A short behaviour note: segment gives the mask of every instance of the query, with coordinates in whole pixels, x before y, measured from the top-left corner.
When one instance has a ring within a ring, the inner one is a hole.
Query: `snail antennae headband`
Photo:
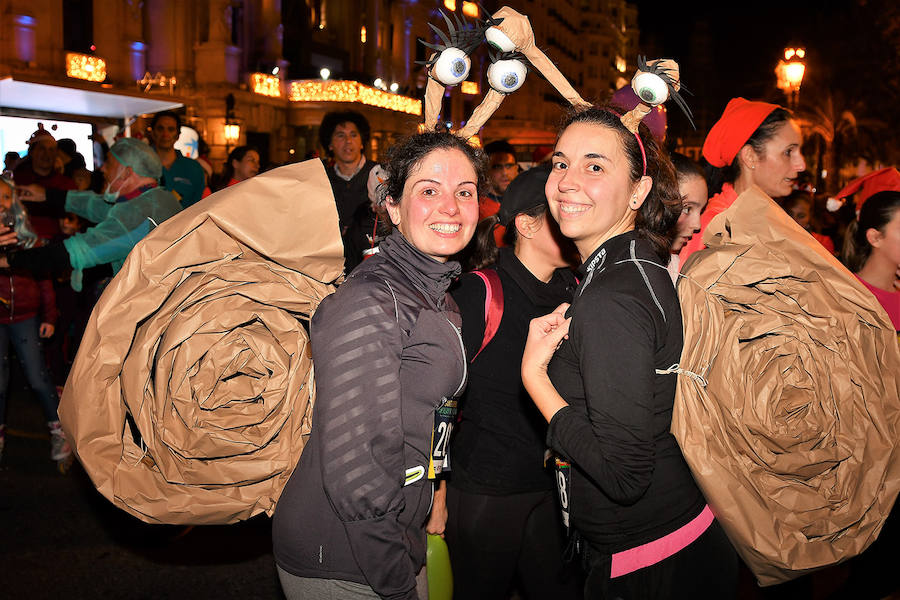
[[[469,56],[483,40],[493,48],[490,53],[491,63],[487,72],[489,89],[466,123],[456,134],[466,139],[477,133],[499,106],[507,95],[519,89],[524,82],[529,64],[548,80],[570,104],[578,108],[587,108],[592,105],[585,101],[548,57],[536,46],[533,30],[527,17],[507,6],[471,26],[454,13],[454,24],[443,11],[439,11],[447,27],[447,33],[429,23],[443,44],[421,43],[436,52],[424,63],[428,68],[428,80],[425,93],[425,130],[433,130],[436,126],[446,86],[457,85],[468,77],[471,61]],[[646,153],[637,131],[641,120],[656,106],[672,97],[694,126],[690,110],[679,93],[681,88],[678,64],[667,58],[647,62],[645,57],[638,57],[638,71],[632,81],[632,87],[642,103],[620,117],[626,128],[636,135],[644,160],[644,171],[646,175]],[[488,14],[480,4],[482,14]]]

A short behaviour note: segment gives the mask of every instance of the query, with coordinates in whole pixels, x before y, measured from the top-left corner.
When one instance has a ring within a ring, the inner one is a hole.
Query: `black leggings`
[[[449,548],[454,580],[454,598],[466,599],[504,600],[515,580],[522,595],[532,600],[545,599],[564,600],[580,598],[579,584],[572,572],[563,573],[562,553],[564,542],[560,515],[553,491],[514,494],[497,496],[469,493],[448,485],[447,500],[449,514],[445,536]]]

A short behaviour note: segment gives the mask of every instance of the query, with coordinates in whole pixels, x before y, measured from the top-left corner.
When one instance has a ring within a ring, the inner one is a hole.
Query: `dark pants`
[[[39,337],[37,316],[23,321],[10,324],[0,324],[0,424],[6,423],[6,407],[9,379],[9,344],[12,343],[30,386],[38,398],[47,421],[58,421],[57,411],[59,401],[55,386],[47,370]]]
[[[709,528],[691,544],[675,554],[657,563],[610,580],[611,556],[591,550],[590,544],[584,556],[585,567],[588,573],[584,591],[586,600],[676,600],[681,598],[726,600],[737,596],[738,573],[738,557],[726,535],[717,521],[713,521]]]
[[[527,598],[535,600],[544,599],[564,600],[579,598],[578,584],[573,573],[564,574],[562,555],[564,544],[560,515],[553,491],[515,494],[496,496],[469,493],[448,485],[447,499],[449,515],[445,535],[449,549],[454,581],[454,597],[464,599],[505,599],[512,584],[517,581],[519,591]]]

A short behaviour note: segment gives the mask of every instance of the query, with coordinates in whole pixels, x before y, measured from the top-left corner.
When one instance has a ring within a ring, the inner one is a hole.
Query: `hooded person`
[[[47,203],[49,211],[62,216],[68,211],[97,224],[83,232],[39,248],[15,250],[0,258],[0,266],[24,269],[34,272],[59,271],[72,267],[72,287],[77,291],[81,290],[81,270],[102,264],[110,264],[115,274],[134,245],[160,223],[178,212],[181,208],[177,198],[170,192],[159,187],[162,166],[155,152],[141,141],[125,137],[114,144],[102,169],[106,183],[105,192],[101,194],[90,191],[60,191],[33,185],[23,190],[23,200]],[[0,232],[0,244],[15,243],[15,233],[4,227]]]

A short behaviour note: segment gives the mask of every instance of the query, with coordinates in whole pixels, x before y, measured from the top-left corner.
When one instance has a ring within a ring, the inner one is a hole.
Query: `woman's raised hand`
[[[560,344],[567,336],[571,318],[566,318],[565,313],[569,307],[569,303],[563,303],[550,313],[532,320],[530,325],[522,362],[522,377],[544,374],[552,356]]]

